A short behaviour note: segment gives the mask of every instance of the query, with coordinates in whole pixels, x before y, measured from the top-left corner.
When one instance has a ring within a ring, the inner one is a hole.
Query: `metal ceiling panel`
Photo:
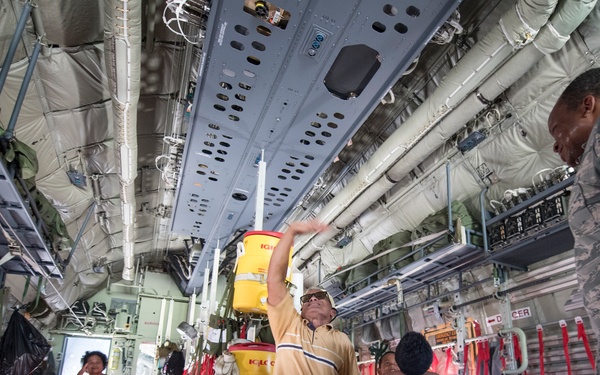
[[[313,185],[320,172],[329,165],[390,88],[407,69],[437,29],[459,5],[457,0],[437,1],[284,1],[274,4],[253,1],[227,0],[214,2],[211,10],[193,108],[192,121],[187,137],[177,199],[173,212],[172,228],[174,232],[204,239],[205,247],[187,288],[188,294],[200,281],[211,251],[218,243],[225,245],[236,231],[253,229],[259,154],[264,150],[267,167],[264,230],[275,230]]]

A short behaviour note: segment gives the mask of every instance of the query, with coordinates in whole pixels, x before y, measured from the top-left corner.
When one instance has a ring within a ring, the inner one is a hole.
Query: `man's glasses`
[[[323,291],[319,291],[317,292],[309,294],[306,294],[300,297],[301,302],[304,303],[309,302],[310,300],[313,296],[317,299],[321,300],[326,299],[328,299],[328,293]]]

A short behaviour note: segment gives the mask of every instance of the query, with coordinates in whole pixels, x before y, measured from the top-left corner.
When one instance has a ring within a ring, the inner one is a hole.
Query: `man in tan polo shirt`
[[[267,275],[268,300],[267,309],[269,321],[277,347],[274,375],[310,374],[329,375],[359,375],[354,348],[347,335],[333,328],[330,323],[336,316],[334,301],[326,291],[319,289],[310,289],[301,298],[302,306],[301,315],[295,310],[292,299],[286,287],[285,281],[289,259],[289,252],[297,235],[322,231],[327,226],[315,220],[301,222],[293,222],[282,235],[272,254]]]

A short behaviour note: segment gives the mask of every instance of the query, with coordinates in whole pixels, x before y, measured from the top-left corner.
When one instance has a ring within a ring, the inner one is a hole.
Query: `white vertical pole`
[[[259,169],[258,174],[257,190],[256,197],[255,220],[255,225],[254,229],[257,231],[261,231],[263,228],[264,204],[265,189],[266,183],[266,163],[264,160],[264,148],[261,152],[261,159],[258,164]]]
[[[172,298],[169,302],[169,310],[166,329],[165,338],[166,340],[170,340],[170,336],[172,328],[172,320],[174,311],[174,301]]]
[[[218,269],[219,269],[220,253],[219,242],[214,252],[214,256],[212,276],[211,280],[210,299],[210,309],[209,313],[214,314],[218,304],[216,295],[217,291]]]
[[[209,280],[210,270],[207,266],[204,273],[204,279],[202,293],[202,298],[200,314],[199,321],[200,321],[199,326],[199,332],[203,334],[203,337],[206,337],[208,329],[208,325],[210,304],[208,300]]]
[[[161,301],[161,306],[159,318],[159,322],[157,331],[156,342],[156,349],[158,353],[158,348],[162,345],[163,339],[164,317],[166,305],[166,299],[163,298]],[[158,366],[158,355],[155,355],[154,365],[155,372]]]

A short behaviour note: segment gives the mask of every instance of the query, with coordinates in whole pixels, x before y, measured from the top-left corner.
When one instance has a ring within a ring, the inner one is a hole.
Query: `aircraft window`
[[[217,153],[221,154],[222,155],[227,155],[228,153],[224,150],[219,149],[218,151],[217,149]]]
[[[204,171],[198,170],[197,169],[197,174],[204,175],[206,174]]]
[[[243,111],[243,107],[242,107],[238,105],[232,105],[231,108],[236,111],[241,112]]]
[[[372,25],[373,30],[374,30],[377,32],[382,33],[386,31],[386,26],[383,24],[379,22],[374,22]]]
[[[221,82],[220,81],[219,86],[225,89],[230,90],[232,89],[232,85],[226,82]]]
[[[229,115],[228,118],[232,121],[239,121],[239,117],[234,115]]]
[[[407,33],[408,29],[408,27],[402,23],[397,23],[394,28],[398,33],[403,34]]]
[[[213,177],[209,177],[208,179],[212,181],[216,182],[219,180],[217,178]]]
[[[207,168],[209,167],[205,164],[198,164],[198,167],[203,168]]]
[[[263,44],[259,42],[255,41],[253,41],[251,45],[252,45],[252,47],[259,51],[264,51],[266,50],[266,46]]]
[[[230,44],[232,48],[237,49],[235,50],[243,51],[245,48],[243,44],[239,42],[235,41],[232,41]]]
[[[234,28],[234,30],[240,34],[245,36],[249,35],[249,30],[245,27],[241,25],[236,25]]]
[[[230,144],[226,142],[220,142],[219,144],[224,147],[230,147]]]
[[[323,131],[321,134],[325,137],[331,137],[331,133],[327,132],[328,131]]]
[[[322,125],[320,123],[316,122],[311,122],[311,126],[315,128],[320,128]]]
[[[300,177],[299,176],[295,176],[295,175],[291,177],[293,180],[300,180]]]
[[[317,144],[322,146],[325,145],[325,141],[321,140],[317,140],[316,142]]]
[[[282,172],[290,174],[288,173],[291,173],[291,171],[287,169],[282,169]]]
[[[310,141],[303,139],[301,139],[300,142],[301,144],[306,145],[310,145]]]
[[[237,94],[236,93],[235,98],[241,101],[246,101],[246,96],[241,94]]]
[[[333,129],[335,129],[339,126],[336,123],[330,122],[326,125],[329,127]]]
[[[261,61],[257,57],[253,56],[248,56],[247,59],[248,62],[254,65],[260,65]]]
[[[323,119],[326,119],[328,117],[327,114],[320,112],[322,113],[317,113],[317,116]]]
[[[271,187],[271,190],[275,191],[279,191],[280,190],[276,187]]]
[[[304,170],[300,169],[296,169],[296,172],[300,174],[304,174]]]
[[[224,162],[225,160],[223,158],[217,157],[214,159],[219,162]]]
[[[315,135],[315,133],[311,131],[306,131],[305,134],[310,137],[314,137]]]
[[[419,16],[420,16],[420,10],[417,8],[413,6],[409,6],[406,10],[406,14],[411,17],[415,18]]]
[[[225,111],[225,107],[221,105],[217,104],[213,106],[215,107],[214,108],[220,111]]]
[[[286,180],[287,178],[287,177],[282,175],[278,175],[278,178],[282,180]]]
[[[314,160],[314,157],[311,155],[306,155],[305,158],[309,160]],[[301,164],[302,166],[302,163]]]
[[[388,15],[391,16],[396,16],[398,12],[398,9],[395,7],[389,4],[386,4],[383,8],[383,12]]]
[[[338,119],[343,119],[346,117],[343,114],[335,112],[333,116]]]
[[[291,162],[286,162],[286,166],[287,165],[291,167],[294,167],[295,165],[295,163]]]
[[[280,193],[280,196],[288,197],[289,195],[285,193]]]

